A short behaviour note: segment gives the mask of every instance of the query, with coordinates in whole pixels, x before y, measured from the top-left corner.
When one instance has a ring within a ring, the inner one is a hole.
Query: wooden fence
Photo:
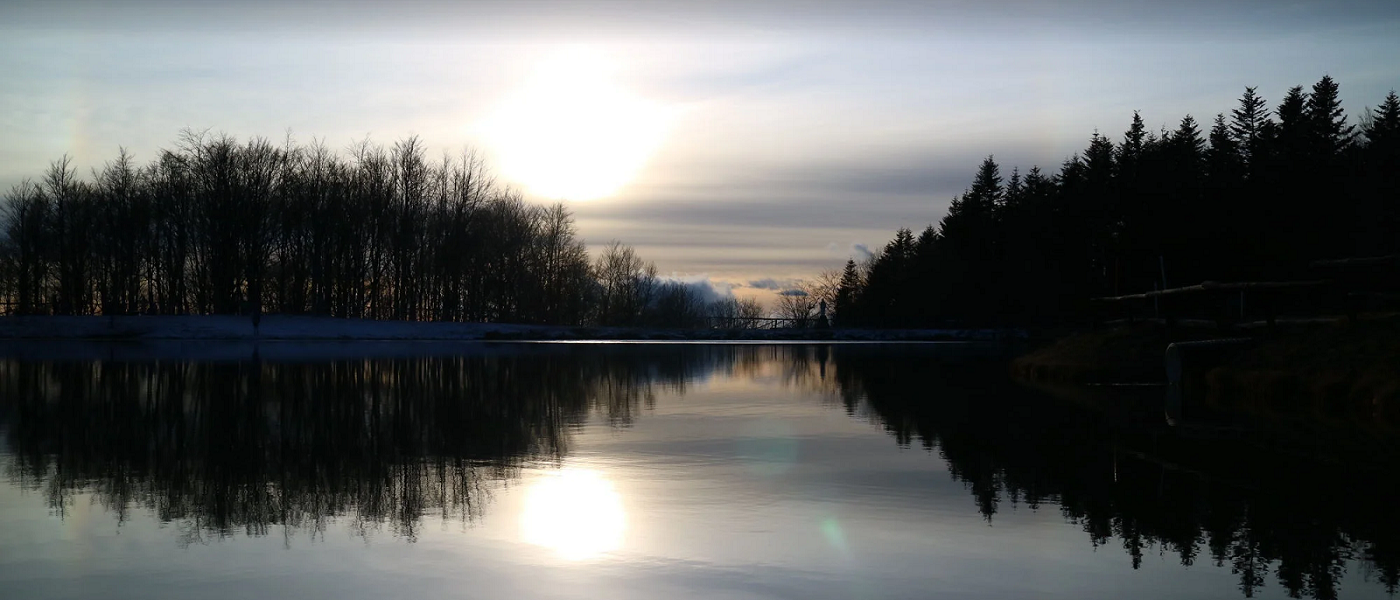
[[[1354,321],[1360,311],[1395,308],[1400,297],[1400,255],[1316,261],[1308,266],[1316,278],[1296,281],[1242,282],[1205,282],[1195,285],[1117,296],[1091,298],[1095,323],[1112,318],[1121,318],[1132,322],[1144,318],[1160,318],[1170,324],[1179,319],[1200,319],[1212,321],[1224,328],[1240,323],[1263,319],[1272,327],[1280,316],[1309,318],[1345,315]]]

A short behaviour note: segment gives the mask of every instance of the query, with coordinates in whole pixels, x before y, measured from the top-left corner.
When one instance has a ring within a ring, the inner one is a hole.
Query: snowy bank
[[[610,350],[629,352],[621,346],[631,343],[686,343],[757,344],[937,342],[960,355],[979,349],[1000,354],[1005,344],[987,342],[1020,337],[1021,333],[996,330],[826,330],[804,329],[751,330],[678,330],[631,328],[595,328],[494,324],[347,320],[334,317],[266,316],[256,337],[246,316],[164,316],[84,317],[54,316],[0,317],[0,358],[22,360],[162,360],[173,359],[211,361],[293,361],[380,358],[532,353],[541,355],[576,351],[599,352],[606,348],[579,349],[569,342],[607,343]]]
[[[984,341],[1024,337],[1023,332],[991,329],[925,329],[871,330],[851,329],[691,330],[603,327],[580,327],[474,323],[380,321],[312,316],[264,316],[256,333],[248,317],[232,316],[0,316],[0,339],[21,340],[95,340],[128,341],[181,340],[306,341],[470,341],[493,340],[655,340],[856,341]]]

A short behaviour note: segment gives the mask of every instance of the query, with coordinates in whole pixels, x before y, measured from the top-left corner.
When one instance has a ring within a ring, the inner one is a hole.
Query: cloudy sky
[[[1400,1],[1031,1],[709,3],[600,1],[440,2],[10,2],[0,3],[0,187],[40,174],[49,161],[68,152],[82,168],[100,165],[124,145],[144,162],[188,127],[248,136],[318,138],[337,148],[365,138],[388,144],[414,133],[437,152],[473,147],[485,152],[504,178],[539,200],[568,195],[584,238],[599,244],[615,237],[634,246],[664,272],[740,285],[741,295],[812,274],[886,242],[900,225],[917,228],[941,218],[951,197],[964,189],[981,158],[993,153],[1004,167],[1055,166],[1083,147],[1095,129],[1117,140],[1137,109],[1152,127],[1171,127],[1188,112],[1204,123],[1232,107],[1245,85],[1257,86],[1272,106],[1290,85],[1310,85],[1326,73],[1340,81],[1345,106],[1354,114],[1400,84]]]

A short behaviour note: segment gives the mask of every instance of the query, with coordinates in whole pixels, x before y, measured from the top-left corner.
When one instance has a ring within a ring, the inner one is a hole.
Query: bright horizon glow
[[[574,48],[551,57],[540,65],[531,81],[521,90],[509,96],[499,108],[479,125],[506,179],[522,185],[532,193],[550,199],[591,200],[610,196],[634,179],[665,137],[670,112],[657,103],[638,97],[611,81],[616,65],[601,53],[584,48]]]
[[[626,526],[626,520],[620,496],[611,482],[593,470],[567,468],[548,474],[531,484],[526,493],[520,524],[522,539],[528,543],[549,548],[566,560],[584,560],[620,548]]]

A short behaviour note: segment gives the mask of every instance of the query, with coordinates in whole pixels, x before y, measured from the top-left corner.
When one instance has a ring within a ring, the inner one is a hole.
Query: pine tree
[[[1363,132],[1369,146],[1376,147],[1392,147],[1400,142],[1400,98],[1393,89],[1373,112]]]
[[[1238,145],[1223,114],[1218,114],[1210,132],[1205,161],[1205,189],[1202,208],[1210,211],[1209,218],[1201,219],[1197,228],[1202,254],[1218,256],[1213,265],[1202,265],[1202,277],[1217,277],[1224,275],[1234,278],[1248,275],[1243,257],[1253,246],[1242,242],[1246,237],[1246,232],[1237,230],[1235,224],[1247,221],[1251,201],[1245,196],[1245,176],[1244,161]]]
[[[1205,142],[1193,117],[1187,114],[1175,130],[1165,135],[1161,149],[1161,167],[1160,194],[1157,198],[1158,231],[1156,235],[1160,250],[1174,281],[1200,281],[1203,262],[1200,255],[1201,251],[1192,233],[1196,225],[1204,219],[1218,218],[1204,200],[1203,190],[1204,176]]]
[[[1288,265],[1312,258],[1314,244],[1310,226],[1311,214],[1294,208],[1310,197],[1312,172],[1315,165],[1309,161],[1307,143],[1310,127],[1306,119],[1307,94],[1302,86],[1290,87],[1274,111],[1277,121],[1266,121],[1261,130],[1260,145],[1252,159],[1251,171],[1258,180],[1252,192],[1254,215],[1257,219],[1257,229],[1255,234],[1256,258],[1270,257],[1268,261],[1256,260],[1258,276],[1275,277],[1290,276]]]
[[[1178,153],[1178,157],[1183,158],[1193,157],[1198,158],[1203,154],[1205,142],[1201,137],[1199,128],[1196,121],[1191,115],[1187,115],[1181,121],[1177,129],[1171,134],[1169,143]]]
[[[979,214],[984,214],[989,216],[1002,201],[1004,192],[999,167],[992,156],[988,156],[980,166],[972,186],[964,196],[964,203],[969,204],[968,209]]]
[[[1008,181],[1003,195],[1003,199],[1000,209],[1003,214],[1017,210],[1023,204],[1024,198],[1024,188],[1021,177],[1019,173],[1019,168],[1013,168],[1013,171]]]
[[[1368,238],[1362,250],[1365,254],[1385,254],[1400,253],[1400,218],[1400,97],[1392,90],[1372,113],[1364,129],[1367,144],[1363,152],[1365,181],[1363,192],[1366,213],[1362,216]]]
[[[1115,169],[1114,165],[1115,149],[1113,143],[1106,137],[1096,131],[1092,134],[1089,147],[1084,151],[1083,160],[1086,167],[1086,176],[1092,185],[1106,185],[1113,177]]]
[[[1309,99],[1301,85],[1290,88],[1275,112],[1279,119],[1276,131],[1276,138],[1281,152],[1286,160],[1297,160],[1302,158],[1304,142],[1310,129],[1308,122],[1306,109]]]
[[[939,238],[937,231],[932,225],[928,225],[921,233],[914,245],[913,259],[917,261],[931,257],[936,248]]]
[[[1026,199],[1028,203],[1033,203],[1036,199],[1044,197],[1048,195],[1049,189],[1053,186],[1053,182],[1049,178],[1044,175],[1042,170],[1037,166],[1033,166],[1027,173],[1024,184]]]
[[[1345,256],[1353,252],[1355,240],[1351,234],[1351,224],[1363,211],[1360,200],[1354,194],[1335,193],[1346,186],[1344,157],[1355,136],[1355,127],[1348,124],[1339,95],[1339,85],[1329,76],[1325,76],[1314,85],[1305,105],[1304,116],[1306,126],[1304,147],[1308,178],[1297,189],[1311,197],[1327,194],[1332,196],[1326,211],[1313,211],[1308,221],[1310,235],[1302,246],[1307,253],[1303,258],[1319,258]],[[1299,221],[1305,218],[1300,214]]]
[[[1305,118],[1309,125],[1311,141],[1315,151],[1326,157],[1336,157],[1349,146],[1355,135],[1355,126],[1347,124],[1345,113],[1341,105],[1339,86],[1330,76],[1325,76],[1313,86],[1312,91],[1305,104]]]
[[[833,311],[833,320],[839,326],[848,326],[860,324],[860,320],[858,308],[858,297],[864,284],[854,259],[848,259],[843,271],[835,296]]]
[[[911,230],[907,228],[899,228],[895,237],[886,246],[882,254],[882,258],[893,262],[902,267],[910,261],[914,255],[915,244],[913,235]]]
[[[1148,134],[1143,120],[1138,111],[1134,111],[1132,123],[1124,135],[1124,140],[1119,149],[1119,156],[1120,162],[1135,162],[1141,157]]]
[[[1270,122],[1270,113],[1263,98],[1258,95],[1255,87],[1246,87],[1238,108],[1232,110],[1231,114],[1230,135],[1238,147],[1245,164],[1252,169],[1253,159],[1259,148],[1266,124]]]
[[[912,297],[917,293],[910,288],[913,281],[911,266],[915,245],[912,231],[907,228],[900,228],[894,237],[871,262],[862,301],[865,312],[864,316],[878,324],[888,326],[894,325],[901,326],[905,324],[915,304]]]
[[[1206,152],[1207,177],[1213,180],[1215,185],[1220,185],[1226,180],[1238,177],[1243,163],[1241,148],[1225,121],[1224,114],[1218,114],[1209,135],[1209,146]]]

